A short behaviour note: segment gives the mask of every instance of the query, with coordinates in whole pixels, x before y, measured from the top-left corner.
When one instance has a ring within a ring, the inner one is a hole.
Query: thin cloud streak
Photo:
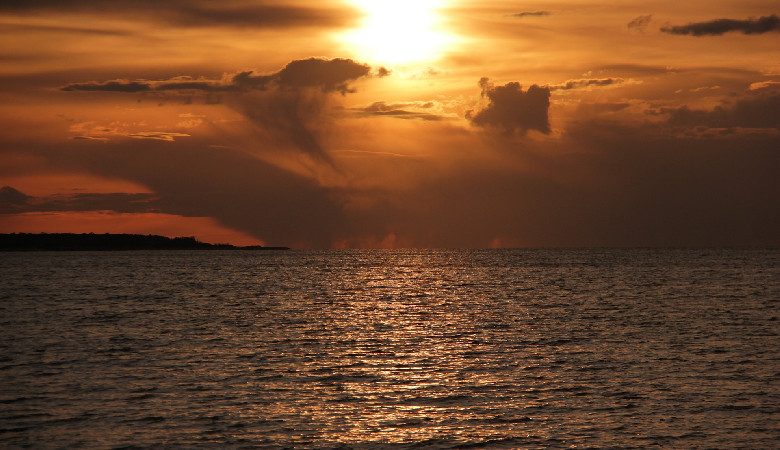
[[[256,1],[251,3],[241,2],[213,2],[197,0],[167,0],[163,2],[155,0],[135,0],[116,2],[109,2],[98,0],[44,0],[38,1],[8,0],[0,3],[0,11],[16,14],[80,14],[105,17],[123,18],[130,17],[151,22],[162,22],[187,27],[223,26],[283,28],[290,27],[320,26],[343,27],[354,23],[358,17],[350,8],[328,8],[304,6],[293,4],[281,6],[278,2]]]
[[[552,13],[548,11],[525,11],[527,12],[522,12],[513,14],[510,16],[519,18],[528,17],[539,17],[551,15]]]

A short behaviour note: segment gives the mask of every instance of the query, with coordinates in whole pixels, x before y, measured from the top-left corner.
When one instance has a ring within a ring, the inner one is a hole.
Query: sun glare
[[[361,28],[349,32],[342,37],[346,44],[363,60],[379,63],[394,64],[404,64],[436,60],[448,46],[454,42],[454,38],[443,30],[442,19],[439,12],[447,0],[351,0],[365,15]]]

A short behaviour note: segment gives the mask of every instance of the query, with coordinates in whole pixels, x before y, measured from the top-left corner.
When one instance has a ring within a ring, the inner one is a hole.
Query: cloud
[[[631,106],[631,104],[624,102],[620,103],[602,102],[600,103],[582,103],[577,106],[577,111],[584,115],[594,116],[596,115],[614,113],[622,111]]]
[[[653,16],[651,15],[643,15],[639,16],[628,23],[627,27],[630,29],[639,31],[643,32],[647,27],[651,21]]]
[[[225,75],[222,79],[214,80],[181,76],[165,80],[152,81],[146,80],[114,80],[102,82],[93,81],[80,83],[72,83],[60,88],[64,91],[94,91],[134,93],[152,91],[182,91],[227,92],[243,90],[291,89],[318,88],[325,92],[338,92],[344,94],[355,91],[348,83],[371,75],[371,66],[349,59],[337,58],[333,59],[309,58],[310,59],[292,61],[278,72],[266,75],[257,74],[253,71],[247,71]],[[378,68],[378,76],[384,76],[389,73],[386,68]]]
[[[401,119],[417,119],[429,121],[436,121],[443,120],[444,116],[424,111],[431,109],[436,105],[432,102],[404,102],[396,103],[376,102],[364,108],[359,108],[356,110],[367,116],[378,116],[393,117]]]
[[[458,158],[459,150],[470,147],[472,152],[491,152],[476,139],[458,138],[463,142],[448,150],[448,169],[442,169],[440,159],[382,158],[382,170],[399,172],[408,177],[405,167],[419,167],[413,188],[374,190],[364,193],[374,201],[348,211],[349,236],[362,237],[350,245],[374,245],[392,233],[403,245],[441,247],[485,247],[496,237],[505,245],[527,247],[777,245],[780,241],[780,180],[775,172],[779,160],[778,135],[760,134],[745,136],[677,136],[669,126],[644,123],[618,124],[611,118],[584,117],[582,121],[571,123],[556,139],[528,140],[521,146],[510,142],[513,152],[502,152],[498,158]]]
[[[119,213],[130,213],[153,212],[159,210],[162,204],[158,195],[143,193],[89,193],[63,194],[39,197],[29,196],[9,186],[5,186],[0,191],[0,214],[8,214],[38,212],[94,211],[111,211]]]
[[[324,112],[329,106],[328,95],[318,90],[292,91],[271,90],[251,93],[234,98],[230,105],[250,121],[257,136],[257,145],[272,144],[272,148],[284,149],[291,146],[303,152],[316,160],[333,166],[332,161],[321,142],[321,134],[330,126],[330,119]]]
[[[46,154],[54,163],[77,160],[88,172],[105,174],[110,177],[138,182],[156,193],[161,200],[148,204],[160,212],[189,217],[215,217],[222,225],[251,234],[268,242],[299,247],[326,247],[330,245],[333,229],[340,220],[340,206],[330,197],[330,192],[315,181],[258,159],[244,150],[225,148],[216,149],[194,139],[172,145],[166,142],[129,140],[119,142],[70,144],[70,155],[60,154],[61,149],[52,147]],[[106,152],[111,152],[111,157],[106,157]]]
[[[679,26],[671,26],[663,27],[661,31],[672,34],[700,36],[712,36],[721,35],[725,33],[738,31],[744,34],[761,34],[774,31],[776,32],[780,31],[780,17],[774,14],[769,16],[764,16],[757,19],[736,20],[734,19],[718,19],[705,22],[691,23],[687,25]]]
[[[238,94],[224,100],[224,102],[245,116],[251,123],[257,135],[265,144],[273,143],[276,148],[295,147],[317,160],[332,165],[332,161],[320,142],[321,131],[328,127],[328,118],[324,112],[329,106],[329,95],[336,93],[344,95],[355,92],[350,83],[359,79],[374,76],[386,76],[390,72],[383,68],[373,72],[371,66],[349,59],[337,58],[333,59],[310,58],[291,62],[279,71],[269,74],[256,74],[253,70],[224,75],[221,79],[208,79],[180,76],[165,80],[114,80],[106,82],[73,83],[63,87],[63,91],[113,92],[136,93],[177,91],[184,93],[198,92],[207,93],[221,92]],[[183,133],[139,131],[121,134],[129,137],[170,141],[177,137],[189,136]],[[99,129],[99,133],[82,133],[83,136],[104,137],[118,134]]]
[[[27,205],[31,198],[27,195],[9,186],[0,187],[0,213],[13,213],[23,211]]]
[[[550,88],[533,85],[524,91],[518,82],[510,82],[503,86],[495,86],[486,78],[482,78],[479,84],[482,89],[482,96],[489,100],[488,106],[477,112],[469,111],[466,116],[474,125],[489,128],[496,128],[509,133],[535,130],[548,135],[551,131],[548,116]]]
[[[510,16],[520,18],[532,16],[547,16],[551,14],[551,12],[547,11],[525,11],[527,12],[522,12],[513,14]]]
[[[163,91],[188,91],[192,90],[197,91],[209,92],[232,91],[237,90],[237,87],[229,84],[225,84],[222,80],[217,80],[195,79],[185,76],[175,78],[161,82],[153,83],[148,83],[150,90]]]
[[[292,61],[280,71],[271,75],[255,75],[252,71],[237,73],[232,79],[232,84],[243,89],[266,89],[272,84],[282,89],[319,88],[324,92],[338,92],[344,94],[355,91],[347,83],[368,76],[372,68],[366,64],[361,64],[349,59],[336,58],[332,59],[308,58],[310,59]],[[379,68],[379,77],[388,74],[387,69]]]
[[[377,76],[381,78],[381,77],[385,77],[391,75],[392,72],[393,71],[384,67],[379,67],[377,70]],[[429,68],[430,71],[433,72],[435,71],[431,68]]]
[[[128,134],[128,137],[139,139],[149,139],[165,141],[171,142],[175,140],[176,137],[188,137],[191,135],[182,133],[174,132],[151,132],[147,131],[145,132],[137,132]]]
[[[669,120],[669,125],[689,127],[702,126],[712,128],[731,128],[735,127],[750,128],[775,128],[780,129],[780,93],[775,92],[767,95],[746,98],[738,100],[732,105],[718,106],[711,110],[700,110],[690,109],[686,106],[672,110]]]
[[[57,33],[66,33],[86,35],[105,36],[130,36],[134,34],[127,31],[87,27],[67,26],[46,25],[38,24],[18,24],[4,23],[3,26],[7,30],[52,32]]]
[[[113,92],[136,93],[140,92],[161,91],[188,91],[219,92],[236,91],[240,88],[229,81],[223,80],[194,79],[188,76],[180,76],[165,80],[158,80],[154,81],[142,80],[131,81],[120,79],[101,82],[93,81],[78,83],[71,83],[61,88],[62,91]]]
[[[107,126],[98,124],[92,121],[75,123],[69,127],[69,131],[76,134],[72,139],[83,140],[88,140],[107,141],[112,138],[123,138],[146,139],[159,140],[172,142],[179,137],[189,137],[189,134],[171,131],[151,131],[145,128],[149,126],[142,122],[138,123],[113,123]]]
[[[583,88],[595,86],[597,87],[606,86],[623,83],[625,80],[621,78],[603,78],[601,79],[582,79],[568,80],[561,84],[547,86],[551,91],[558,90],[567,90]]]
[[[120,80],[110,80],[112,81],[101,82],[72,83],[60,89],[64,91],[93,91],[116,92],[120,92],[135,93],[153,90],[151,84],[147,82]]]
[[[357,19],[356,13],[347,8],[327,8],[296,5],[283,5],[278,2],[262,0],[251,2],[212,2],[201,0],[167,0],[163,2],[155,0],[136,0],[116,2],[108,2],[100,0],[4,0],[0,5],[0,11],[18,14],[57,13],[98,15],[122,18],[132,18],[192,27],[213,26],[239,26],[257,28],[262,27],[266,28],[300,26],[347,26]]]
[[[755,90],[780,88],[780,82],[769,80],[767,81],[763,81],[751,83],[749,87],[751,91]]]

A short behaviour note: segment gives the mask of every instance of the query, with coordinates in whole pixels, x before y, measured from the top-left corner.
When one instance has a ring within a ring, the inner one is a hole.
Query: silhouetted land
[[[287,247],[246,246],[242,247],[228,244],[211,244],[198,241],[193,237],[178,237],[172,238],[156,235],[114,234],[103,234],[43,233],[39,234],[25,233],[14,233],[12,234],[0,234],[0,251],[106,251],[129,250],[287,250]]]

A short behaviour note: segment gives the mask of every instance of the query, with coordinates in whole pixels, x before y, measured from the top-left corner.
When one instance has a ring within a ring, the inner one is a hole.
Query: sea
[[[0,448],[414,449],[519,448],[778,448],[780,444],[780,249],[554,249],[245,251],[0,252]]]

